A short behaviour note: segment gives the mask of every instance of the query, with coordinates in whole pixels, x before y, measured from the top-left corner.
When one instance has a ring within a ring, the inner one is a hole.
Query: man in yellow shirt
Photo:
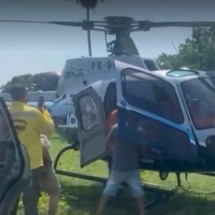
[[[50,115],[44,115],[36,108],[27,105],[28,97],[27,90],[23,87],[18,86],[12,88],[10,92],[13,101],[9,108],[10,113],[17,133],[21,143],[26,146],[30,160],[31,167],[32,173],[32,180],[30,185],[24,190],[23,195],[23,200],[25,215],[38,215],[38,201],[40,193],[40,184],[41,168],[43,164],[43,160],[42,149],[40,142],[40,135],[43,134],[49,137],[52,135],[55,130],[54,123]],[[14,209],[14,215],[16,212],[18,203]]]

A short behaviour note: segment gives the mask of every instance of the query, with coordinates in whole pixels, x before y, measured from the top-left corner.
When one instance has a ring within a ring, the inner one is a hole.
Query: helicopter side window
[[[159,68],[155,61],[154,61],[150,59],[144,59],[144,63],[145,63],[148,69],[148,70],[153,71],[159,70]]]
[[[91,97],[86,95],[87,96],[83,96],[80,100],[80,104],[79,102],[80,107],[81,117],[81,122],[82,128],[84,131],[88,131],[89,130],[98,124],[98,113],[97,108],[95,103]]]
[[[179,124],[183,123],[184,119],[174,88],[168,83],[162,80],[152,76],[145,74],[141,73],[141,77],[136,75],[128,74],[124,76],[123,91],[124,96],[127,101],[131,104],[152,113],[160,116],[174,122]]]

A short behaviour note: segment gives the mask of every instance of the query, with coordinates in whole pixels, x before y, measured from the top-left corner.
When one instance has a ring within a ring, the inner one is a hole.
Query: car
[[[30,182],[31,178],[30,163],[27,151],[23,144],[21,144],[16,133],[15,129],[6,104],[3,98],[0,97],[0,215],[6,215],[10,214],[14,203],[16,202],[18,198],[25,188]]]

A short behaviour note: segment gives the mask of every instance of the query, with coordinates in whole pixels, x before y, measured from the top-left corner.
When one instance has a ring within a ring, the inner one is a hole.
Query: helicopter
[[[84,57],[67,60],[64,67],[58,83],[58,88],[56,91],[56,97],[54,104],[50,110],[52,116],[56,123],[58,132],[62,135],[71,143],[76,139],[77,121],[74,106],[72,100],[73,95],[81,90],[88,85],[99,80],[108,80],[115,77],[114,68],[114,60],[118,60],[124,62],[152,71],[160,70],[159,66],[155,60],[141,57],[135,44],[130,35],[133,32],[144,31],[148,31],[152,28],[165,27],[186,27],[209,26],[213,26],[214,22],[161,22],[141,21],[137,21],[130,17],[118,16],[108,16],[110,17],[105,17],[103,21],[93,21],[71,22],[62,22],[58,21],[44,22],[31,21],[11,20],[0,20],[0,22],[13,22],[35,24],[54,24],[75,27],[79,27],[88,32],[93,30],[94,31],[104,32],[107,50],[111,54],[106,57],[92,57],[92,47],[90,38],[88,33],[88,41],[89,57]],[[115,36],[115,40],[108,42],[108,36]]]
[[[105,130],[105,122],[107,117],[113,110],[117,109],[118,113],[119,134],[134,144],[141,145],[146,153],[140,160],[140,169],[158,171],[162,180],[166,180],[169,173],[199,173],[213,176],[215,157],[215,112],[213,108],[215,104],[215,86],[211,77],[207,72],[186,69],[172,70],[160,70],[152,72],[129,64],[119,62],[115,62],[116,70],[116,80],[102,81],[92,84],[74,96],[73,99],[76,109],[78,124],[78,132],[79,148],[81,153],[80,164],[84,167],[104,157],[107,152],[105,144],[106,139]],[[132,130],[126,125],[131,123],[134,128]],[[100,93],[102,88],[104,92]]]
[[[114,60],[117,60],[139,66],[149,70],[159,70],[160,68],[158,64],[155,60],[141,57],[130,35],[131,32],[136,31],[131,25],[135,21],[130,17],[123,17],[111,16],[109,17],[105,17],[103,22],[99,22],[91,21],[95,26],[89,29],[92,30],[104,32],[107,51],[111,54],[106,57],[85,57],[67,60],[66,62],[59,80],[55,103],[52,107],[51,112],[53,118],[58,126],[58,132],[62,134],[69,142],[73,141],[77,126],[77,121],[73,104],[71,99],[73,95],[88,85],[99,80],[108,80],[115,77],[114,70]],[[108,42],[108,35],[115,35],[115,40]],[[91,49],[92,45],[89,45],[89,56],[91,56],[92,51]],[[87,30],[86,26],[82,25],[83,29]],[[91,44],[90,38],[87,42]],[[85,24],[86,21],[82,23]]]
[[[169,27],[191,27],[214,26],[214,22],[154,22],[146,20],[136,21],[132,17],[116,16],[108,16],[102,21],[95,21],[85,20],[80,22],[64,21],[52,21],[48,22],[36,21],[14,20],[0,20],[0,23],[17,23],[40,24],[61,25],[71,27],[78,27],[87,31],[89,57],[72,59],[67,60],[66,62],[59,80],[58,87],[56,91],[56,98],[53,106],[49,109],[57,127],[58,132],[62,135],[71,143],[76,135],[77,127],[77,121],[74,106],[72,100],[73,95],[81,90],[88,85],[99,80],[108,80],[115,77],[114,68],[114,60],[118,60],[124,62],[152,71],[161,70],[155,60],[141,57],[135,44],[130,35],[133,32],[144,31],[148,31],[152,28]],[[108,57],[92,57],[92,51],[91,38],[89,32],[93,30],[105,33],[105,38],[107,50],[110,54]],[[108,42],[108,36],[115,36],[114,40]]]
[[[92,30],[104,32],[105,36],[110,35],[116,35],[116,40],[106,43],[107,49],[111,54],[110,56],[103,58],[96,58],[92,57],[75,59],[67,61],[64,69],[59,81],[59,85],[57,90],[55,103],[50,110],[53,117],[57,125],[58,132],[64,135],[68,140],[69,146],[60,151],[55,161],[55,168],[57,173],[67,175],[74,176],[74,174],[68,173],[57,169],[57,164],[60,158],[65,151],[71,149],[77,149],[81,144],[78,136],[80,124],[78,122],[76,113],[77,109],[74,105],[73,99],[76,94],[80,92],[86,87],[97,81],[101,81],[102,85],[104,81],[116,80],[119,70],[116,66],[115,60],[127,63],[132,68],[136,66],[141,70],[146,71],[151,74],[161,71],[158,65],[153,60],[140,57],[137,49],[130,35],[131,32],[144,31],[148,31],[152,28],[167,27],[208,27],[215,26],[215,21],[193,22],[164,22],[136,21],[130,17],[126,17],[110,16],[112,17],[107,17],[102,21],[63,22],[57,21],[44,22],[15,20],[0,20],[0,22],[10,22],[38,24],[52,24],[76,27],[80,27],[84,30],[88,31]],[[165,173],[165,177],[161,174],[164,179],[166,178],[166,173],[173,170],[158,165],[156,170],[160,170],[161,173]],[[101,92],[106,93],[104,90],[97,93],[101,96]],[[79,174],[75,174],[75,176],[84,178]],[[155,167],[149,165],[149,169],[153,169]],[[184,169],[178,169],[179,173]],[[89,77],[94,77],[91,81]],[[95,72],[93,76],[92,75],[93,70]],[[117,94],[119,89],[117,86]],[[209,172],[212,169],[208,169]]]

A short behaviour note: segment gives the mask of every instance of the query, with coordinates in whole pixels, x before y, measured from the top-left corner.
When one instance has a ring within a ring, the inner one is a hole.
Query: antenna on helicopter
[[[171,40],[174,50],[175,48],[176,55],[178,52],[178,51],[175,44],[173,40]]]

